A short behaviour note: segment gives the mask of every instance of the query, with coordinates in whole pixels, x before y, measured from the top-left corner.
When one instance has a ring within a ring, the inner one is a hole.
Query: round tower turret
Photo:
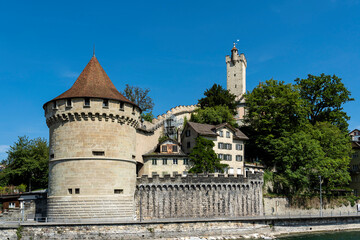
[[[136,164],[135,157],[136,128],[139,123],[141,109],[122,95],[117,90],[94,55],[72,87],[61,95],[44,104],[45,115],[50,134],[49,184],[48,189],[48,217],[50,221],[62,221],[99,219],[108,220],[121,219],[134,219],[134,195],[136,180]]]

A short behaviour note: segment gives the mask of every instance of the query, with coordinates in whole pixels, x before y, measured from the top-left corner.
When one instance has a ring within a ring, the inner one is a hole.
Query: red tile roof
[[[135,105],[135,104],[122,95],[116,88],[100,64],[95,56],[93,56],[80,75],[71,88],[62,94],[48,102],[56,100],[70,98],[81,98],[85,97],[96,98],[117,100],[130,103]],[[45,102],[44,107],[46,103]]]

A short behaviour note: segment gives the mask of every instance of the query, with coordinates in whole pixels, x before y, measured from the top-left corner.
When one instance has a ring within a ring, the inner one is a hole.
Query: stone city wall
[[[205,175],[189,175],[183,178],[180,174],[173,177],[166,175],[162,178],[155,174],[151,179],[145,175],[137,179],[137,183],[135,195],[136,213],[137,220],[138,219],[185,218],[231,217],[242,216],[254,216],[263,214],[262,189],[263,182],[262,173],[254,173],[245,178],[241,175],[237,176],[230,175],[226,177],[222,174],[215,176],[213,174]]]

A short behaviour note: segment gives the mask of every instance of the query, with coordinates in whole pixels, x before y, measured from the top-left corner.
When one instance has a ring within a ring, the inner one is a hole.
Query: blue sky
[[[247,75],[247,90],[252,90],[259,82],[272,78],[292,83],[296,77],[304,78],[309,74],[335,74],[340,77],[355,98],[354,102],[346,104],[345,109],[351,117],[349,129],[360,128],[360,115],[357,105],[360,98],[359,88],[360,64],[360,2],[354,0],[328,1],[127,1],[1,1],[0,6],[0,95],[1,107],[0,130],[0,160],[6,157],[5,150],[16,141],[18,136],[41,137],[48,138],[48,129],[46,125],[42,105],[70,88],[92,56],[92,46],[96,44],[96,57],[120,92],[128,84],[151,89],[150,95],[156,104],[153,113],[157,115],[164,113],[174,106],[194,104],[201,98],[205,89],[216,83],[226,87],[226,74],[225,55],[229,55],[233,40],[240,39],[238,49],[245,54],[248,62]]]

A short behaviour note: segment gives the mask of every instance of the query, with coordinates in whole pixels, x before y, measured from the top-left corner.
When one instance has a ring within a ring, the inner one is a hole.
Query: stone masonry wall
[[[242,176],[236,176],[230,175],[226,177],[222,174],[216,177],[213,175],[200,175],[196,176],[190,175],[183,177],[179,175],[172,177],[165,175],[163,179],[156,175],[151,178],[145,175],[137,179],[137,183],[135,195],[136,211],[137,219],[185,218],[229,217],[262,215],[263,211],[262,192],[263,179],[261,173],[254,173],[245,178]]]

